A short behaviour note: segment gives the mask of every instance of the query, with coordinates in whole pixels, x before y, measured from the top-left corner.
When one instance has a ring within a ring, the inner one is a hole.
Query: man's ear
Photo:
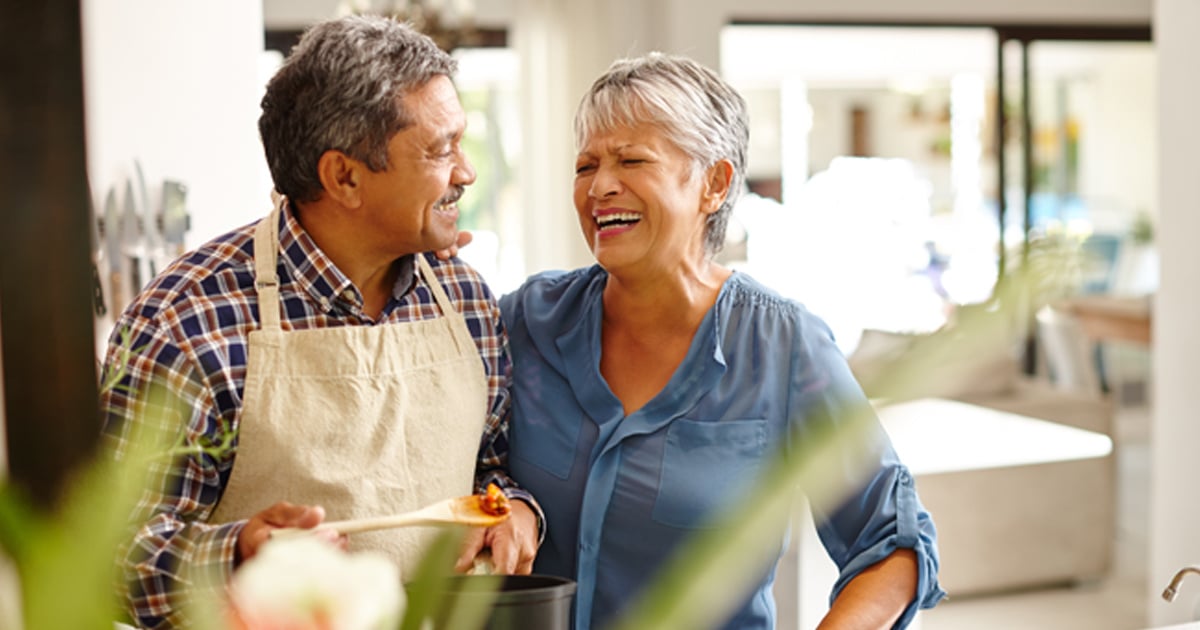
[[[729,192],[733,176],[733,166],[730,160],[724,159],[717,162],[705,171],[705,187],[701,198],[703,211],[707,214],[715,213],[720,207]]]
[[[363,163],[337,150],[326,150],[320,158],[317,165],[318,175],[327,196],[341,205],[350,208],[358,208],[362,203],[362,171],[366,168]]]

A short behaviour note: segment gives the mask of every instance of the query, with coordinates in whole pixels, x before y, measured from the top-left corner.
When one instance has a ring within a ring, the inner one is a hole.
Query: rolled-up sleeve
[[[870,405],[825,326],[818,322],[801,335],[792,359],[792,393],[793,440],[817,433],[811,425],[831,425],[835,429],[853,419],[865,420],[866,429],[861,440],[843,454],[843,464],[836,472],[847,489],[837,506],[826,511],[814,505],[813,514],[819,537],[840,572],[830,595],[831,604],[854,577],[899,549],[912,549],[917,557],[919,575],[916,595],[894,626],[902,629],[911,623],[918,609],[933,607],[946,595],[938,583],[937,535],[933,519],[920,502],[913,476],[899,459]]]
[[[912,549],[916,554],[919,574],[916,595],[894,626],[899,629],[910,624],[918,609],[931,608],[945,596],[937,580],[939,559],[936,543],[936,530],[932,518],[920,503],[911,473],[904,466],[894,462],[881,466],[862,492],[855,495],[827,518],[814,514],[819,536],[840,571],[830,596],[831,604],[850,580],[899,549]]]

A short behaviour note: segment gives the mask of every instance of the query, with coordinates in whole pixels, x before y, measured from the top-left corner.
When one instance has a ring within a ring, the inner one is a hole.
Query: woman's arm
[[[891,628],[914,599],[917,593],[918,569],[916,553],[910,549],[898,549],[882,560],[864,570],[847,583],[834,601],[830,610],[819,625],[817,630],[870,629]]]

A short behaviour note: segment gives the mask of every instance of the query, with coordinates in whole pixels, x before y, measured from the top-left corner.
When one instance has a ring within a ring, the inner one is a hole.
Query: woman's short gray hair
[[[385,170],[388,165],[388,142],[394,134],[415,122],[401,100],[404,94],[439,75],[453,76],[458,63],[426,36],[392,18],[354,15],[318,23],[308,30],[267,85],[258,127],[276,190],[297,201],[315,201],[324,191],[316,170],[319,159],[327,150],[337,150],[365,163],[374,172]]]
[[[638,58],[617,60],[593,84],[580,103],[575,116],[575,141],[581,148],[592,135],[619,127],[649,123],[659,128],[667,139],[691,157],[698,169],[707,169],[724,158],[733,164],[733,173],[728,192],[719,209],[708,218],[705,233],[705,248],[709,255],[714,255],[723,247],[729,216],[744,187],[749,128],[747,108],[742,96],[710,69],[686,57],[653,52]]]

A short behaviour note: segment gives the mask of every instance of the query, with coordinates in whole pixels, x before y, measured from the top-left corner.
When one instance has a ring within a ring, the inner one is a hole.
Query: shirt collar
[[[361,293],[324,252],[314,242],[297,219],[290,201],[285,206],[280,219],[280,246],[285,267],[295,282],[299,290],[306,293],[326,311],[331,310],[334,304],[340,302],[354,310],[362,309],[363,302]],[[415,284],[415,267],[413,255],[406,255],[395,261],[399,271],[393,290],[393,299],[401,299]]]

